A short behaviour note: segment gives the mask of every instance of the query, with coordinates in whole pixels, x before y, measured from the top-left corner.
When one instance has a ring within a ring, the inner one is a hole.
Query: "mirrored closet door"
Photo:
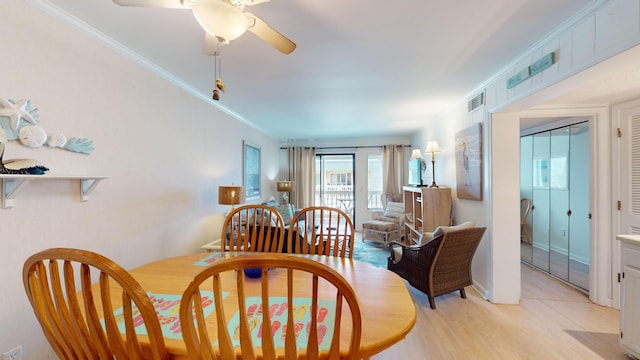
[[[588,292],[588,286],[590,255],[589,166],[589,122],[575,124],[529,134],[521,137],[521,198],[531,200],[532,207],[522,224],[521,249],[521,259],[537,268],[584,290]]]

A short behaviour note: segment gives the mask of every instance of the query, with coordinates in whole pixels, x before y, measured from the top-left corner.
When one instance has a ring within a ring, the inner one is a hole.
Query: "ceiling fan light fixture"
[[[249,21],[242,11],[223,1],[217,0],[211,1],[199,1],[194,4],[192,8],[194,15],[198,22],[206,32],[223,40],[223,42],[228,42],[237,38],[247,31],[249,25]]]

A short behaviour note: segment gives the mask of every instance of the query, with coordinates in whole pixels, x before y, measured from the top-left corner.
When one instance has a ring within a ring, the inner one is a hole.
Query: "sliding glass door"
[[[327,206],[341,209],[355,222],[354,215],[355,194],[354,190],[355,158],[354,154],[328,155],[320,154],[316,156],[316,187],[315,206]]]

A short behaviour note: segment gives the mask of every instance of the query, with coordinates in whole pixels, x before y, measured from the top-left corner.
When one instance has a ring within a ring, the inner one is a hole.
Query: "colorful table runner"
[[[239,256],[248,256],[254,254],[260,254],[262,253],[244,252],[216,252],[193,264],[193,266],[207,266],[211,265],[216,262],[221,260]]]
[[[148,292],[150,298],[158,315],[158,317],[164,337],[174,339],[182,339],[182,335],[179,317],[179,312],[180,302],[182,295],[168,294],[156,294]],[[202,301],[202,305],[205,318],[213,311],[214,307],[213,293],[210,291],[201,291]],[[133,310],[134,314],[134,321],[136,333],[140,335],[147,335],[146,329],[143,324],[142,318],[134,304]],[[123,318],[123,310],[121,306],[113,312],[115,316],[121,333],[125,334],[125,326]],[[230,292],[223,292],[223,298],[227,296]]]
[[[221,260],[239,256],[246,256],[266,254],[262,252],[215,252],[198,261],[193,264],[193,266],[207,266],[211,265],[216,262]],[[282,254],[289,256],[307,258],[314,256],[309,254],[295,254]],[[337,258],[336,262],[341,259]]]
[[[318,299],[318,312],[317,316],[318,326],[318,341],[320,350],[328,350],[333,335],[336,301],[328,299]],[[311,298],[293,298],[293,305],[290,310],[294,312],[295,332],[298,349],[306,348],[311,322]],[[270,297],[270,306],[271,326],[274,337],[274,344],[276,348],[283,348],[287,323],[287,309],[290,307],[286,297]],[[247,297],[246,303],[252,339],[254,346],[261,346],[262,328],[262,301],[260,297]],[[228,325],[234,346],[240,346],[239,329],[239,313],[236,313]]]

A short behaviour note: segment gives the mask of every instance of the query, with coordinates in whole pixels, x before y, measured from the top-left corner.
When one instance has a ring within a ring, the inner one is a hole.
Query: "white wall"
[[[542,39],[529,50],[510,64],[479,88],[486,89],[487,109],[492,112],[498,111],[554,84],[562,81],[640,43],[640,0],[595,0],[591,5],[548,36]],[[552,51],[555,55],[555,64],[511,89],[507,89],[507,79]],[[529,103],[525,108],[535,105],[535,103]]]
[[[588,76],[580,76],[589,72],[589,68],[624,51],[640,45],[640,0],[614,0],[610,1],[596,1],[591,6],[548,37],[543,39],[484,85],[487,101],[487,109],[494,114],[498,113],[515,114],[511,121],[518,122],[520,117],[529,117],[533,112],[538,116],[586,116],[594,118],[592,136],[592,181],[591,198],[593,217],[591,224],[592,243],[591,256],[590,299],[600,305],[615,305],[618,294],[618,285],[614,283],[611,269],[618,266],[612,257],[612,203],[610,188],[611,180],[611,141],[609,108],[607,104],[574,104],[541,106],[545,101],[586,85],[589,81]],[[507,89],[506,79],[553,50],[557,63],[512,89]],[[503,245],[498,238],[492,238],[494,248],[499,248]],[[497,204],[492,204],[492,215],[502,211]],[[494,288],[513,287],[510,283],[494,284]],[[511,149],[505,147],[505,151],[517,151],[515,144]],[[505,165],[504,171],[509,174],[510,166]],[[518,198],[514,195],[511,201],[518,202]],[[512,140],[502,137],[499,141]],[[494,262],[494,271],[498,265]]]
[[[423,128],[412,139],[413,148],[418,147],[424,152],[427,142],[434,140],[438,141],[441,152],[435,156],[435,167],[436,181],[438,185],[452,188],[453,223],[457,224],[467,221],[475,221],[477,226],[488,226],[487,232],[480,244],[472,264],[472,269],[475,288],[486,298],[490,299],[491,271],[490,242],[489,212],[488,190],[490,189],[489,174],[486,167],[488,146],[487,137],[487,129],[484,109],[480,109],[470,114],[467,113],[466,106],[459,106],[454,109],[427,122]],[[455,150],[455,133],[477,123],[483,123],[483,150],[485,166],[483,170],[483,195],[484,201],[477,201],[457,198],[456,183]],[[424,175],[425,183],[429,183],[434,179],[429,157],[427,156],[428,165]],[[448,125],[444,127],[439,124]]]
[[[517,302],[520,294],[519,279],[512,275],[519,273],[519,256],[513,244],[517,244],[519,220],[510,221],[510,214],[519,214],[518,174],[517,168],[519,151],[518,134],[519,119],[526,116],[523,111],[585,84],[589,80],[575,75],[640,43],[640,0],[601,0],[595,2],[556,31],[540,41],[469,95],[467,101],[482,91],[486,92],[486,107],[471,114],[466,114],[466,100],[462,101],[446,115],[430,119],[419,134],[413,137],[413,144],[439,136],[452,141],[446,130],[437,128],[436,124],[446,123],[450,131],[456,132],[475,122],[482,121],[482,113],[486,114],[485,140],[489,143],[485,147],[485,169],[491,176],[485,185],[485,194],[491,194],[481,203],[456,201],[454,211],[457,221],[465,220],[488,221],[490,228],[474,257],[473,272],[476,288],[491,301],[512,303]],[[601,110],[602,104],[577,107],[569,103],[564,110],[554,109],[556,113],[571,116],[591,116],[596,119],[593,138],[597,148],[592,172],[593,176],[592,201],[594,212],[599,213],[591,229],[595,239],[592,260],[591,300],[599,304],[610,305],[614,288],[611,275],[611,226],[610,193],[606,191],[594,192],[599,188],[609,189],[611,172],[606,170],[611,162],[610,140],[608,131],[609,115]],[[511,89],[507,89],[507,79],[550,52],[554,52],[556,61],[554,65]],[[436,175],[443,167],[445,182],[454,183],[455,160],[445,156],[446,165],[437,166]],[[555,86],[551,92],[542,91]],[[569,86],[562,86],[564,79]],[[506,181],[510,176],[513,184]],[[598,109],[590,112],[584,109]]]
[[[490,195],[488,201],[490,222],[488,234],[489,245],[485,254],[491,259],[489,274],[490,278],[489,286],[490,294],[488,298],[494,303],[518,304],[521,294],[520,253],[520,206],[519,202],[520,184],[520,177],[519,159],[520,155],[519,136],[520,129],[517,114],[509,113],[491,115],[490,125],[486,131],[489,150],[488,155],[488,170],[490,178],[488,188]],[[477,271],[477,267],[472,270]]]
[[[273,182],[278,172],[278,142],[231,118],[214,106],[191,95],[91,38],[50,17],[25,0],[3,1],[0,13],[0,97],[18,100],[27,97],[39,110],[41,125],[48,133],[61,132],[70,136],[85,137],[94,141],[95,151],[89,156],[51,148],[28,149],[14,141],[7,146],[5,158],[34,157],[49,166],[52,174],[102,175],[111,177],[99,185],[88,202],[79,202],[78,180],[33,181],[17,195],[15,208],[0,210],[0,239],[3,255],[0,259],[0,288],[2,292],[0,319],[0,354],[22,343],[25,359],[53,358],[26,298],[21,281],[22,264],[30,254],[51,247],[78,247],[100,252],[129,268],[154,260],[199,251],[199,246],[218,237],[223,215],[229,208],[217,204],[217,185],[242,184],[242,140],[246,139],[262,146],[263,186],[265,198],[276,194]]]

